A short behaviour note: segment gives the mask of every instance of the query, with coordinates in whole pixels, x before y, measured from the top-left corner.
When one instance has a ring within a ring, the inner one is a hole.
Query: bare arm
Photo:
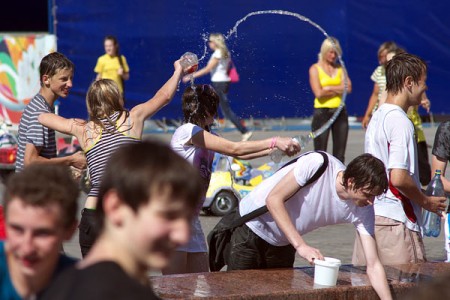
[[[74,136],[80,141],[83,134],[83,126],[86,122],[80,119],[67,119],[52,113],[43,113],[39,115],[38,121],[43,125],[60,132]],[[27,144],[25,155],[24,164],[26,165],[33,162],[38,162],[62,164],[73,166],[79,169],[84,169],[86,166],[86,160],[84,154],[80,152],[77,152],[69,156],[63,157],[58,157],[49,159],[39,156],[40,148],[35,147],[33,144]],[[27,149],[29,148],[28,159],[27,156]],[[84,147],[83,143],[79,144]]]
[[[367,128],[369,122],[372,114],[372,112],[377,102],[379,90],[379,87],[377,83],[375,83],[374,86],[371,96],[370,96],[366,111],[362,121],[362,124],[363,128]]]
[[[204,130],[202,130],[192,137],[191,141],[194,145],[227,155],[243,159],[250,159],[268,155],[273,150],[271,147],[272,143],[272,139],[268,139],[255,141],[235,142],[228,140],[210,133]],[[275,147],[284,152],[289,156],[291,156],[301,151],[299,144],[291,138],[276,137],[274,148]]]
[[[97,81],[101,79],[102,79],[102,77],[100,73],[97,73],[96,77],[96,81]]]
[[[426,113],[430,113],[431,103],[426,94],[425,92],[423,95],[422,101],[421,99],[421,103],[420,105],[428,112]]]
[[[440,174],[445,174],[447,164],[447,160],[444,160],[434,155],[432,155],[431,174],[431,179],[434,175],[436,170],[440,170],[443,172]],[[441,178],[444,188],[445,192],[450,193],[450,181],[446,178],[443,176],[441,176]]]
[[[425,209],[438,214],[441,215],[441,211],[444,211],[446,208],[445,204],[446,198],[444,197],[437,197],[427,196],[419,189],[407,170],[403,169],[392,169],[390,172],[390,180],[393,186],[398,189],[401,193]]]
[[[316,65],[312,65],[309,70],[309,75],[310,85],[313,92],[316,98],[320,99],[323,98],[328,98],[336,96],[342,94],[343,90],[343,84],[339,86],[332,86],[322,87],[321,83],[320,83],[318,71]]]
[[[294,176],[294,170],[289,171],[283,178],[274,188],[269,194],[266,201],[267,206],[270,213],[274,219],[277,225],[286,236],[291,244],[296,250],[298,254],[312,264],[315,259],[324,260],[323,256],[318,249],[308,246],[291,220],[285,206],[285,201],[294,195],[301,187],[297,182]]]
[[[379,259],[377,251],[376,244],[375,240],[373,236],[369,235],[360,234],[362,244],[367,263],[367,274],[372,285],[379,297],[383,300],[388,299],[392,299],[392,297],[388,284],[384,268]]]
[[[157,92],[153,97],[149,99],[144,103],[138,105],[133,108],[130,112],[134,121],[139,123],[139,125],[143,126],[143,122],[148,118],[152,116],[163,107],[169,103],[172,99],[176,92],[180,79],[182,75],[182,68],[179,60],[174,62],[174,73],[170,78]]]
[[[77,152],[69,156],[63,157],[57,157],[48,159],[40,155],[41,147],[37,147],[33,144],[30,143],[26,144],[24,159],[24,167],[28,166],[31,164],[36,163],[59,164],[70,166],[73,166],[79,169],[84,169],[86,166],[86,161],[85,157],[81,152]]]
[[[83,128],[82,124],[86,124],[86,121],[79,119],[67,119],[58,115],[51,113],[43,113],[39,115],[38,121],[44,126],[65,134],[68,134],[76,137],[80,140],[83,132]]]

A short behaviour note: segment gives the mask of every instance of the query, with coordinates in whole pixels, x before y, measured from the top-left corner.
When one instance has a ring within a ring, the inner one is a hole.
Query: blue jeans
[[[282,246],[274,246],[268,243],[254,233],[246,224],[237,228],[234,231],[231,238],[231,246],[229,258],[227,270],[263,269],[272,268],[292,268],[294,264],[296,251],[292,245]]]
[[[241,121],[235,114],[231,109],[227,96],[229,88],[229,82],[212,82],[212,84],[219,97],[219,102],[221,110],[225,118],[229,119],[236,127],[242,134],[249,132],[247,128],[241,124]]]

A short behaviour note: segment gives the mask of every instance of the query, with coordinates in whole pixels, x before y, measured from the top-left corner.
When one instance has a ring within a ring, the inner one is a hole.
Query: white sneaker
[[[253,133],[253,131],[249,131],[243,134],[242,135],[242,141],[247,141],[252,137]]]

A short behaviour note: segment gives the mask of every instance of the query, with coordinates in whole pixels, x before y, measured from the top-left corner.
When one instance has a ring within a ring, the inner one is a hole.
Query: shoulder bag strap
[[[297,161],[301,157],[313,153],[318,153],[322,155],[324,160],[323,164],[319,168],[316,172],[302,187],[302,188],[312,183],[318,179],[325,171],[328,166],[329,160],[327,154],[321,151],[312,151],[299,156],[284,165],[279,169],[281,169]],[[238,227],[255,218],[269,211],[268,210],[267,205],[265,205],[243,216],[232,223],[231,228]]]

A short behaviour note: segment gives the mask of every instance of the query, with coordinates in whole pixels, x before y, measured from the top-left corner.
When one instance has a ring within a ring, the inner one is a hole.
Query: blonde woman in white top
[[[241,122],[241,121],[231,109],[227,95],[228,93],[230,82],[230,78],[228,75],[228,70],[230,65],[231,59],[230,53],[226,45],[224,36],[220,33],[210,33],[208,44],[210,49],[213,53],[207,65],[193,74],[194,79],[210,73],[212,85],[219,96],[220,101],[219,104],[223,115],[231,121],[242,134],[242,140],[245,141],[249,139],[252,135],[252,131],[249,131]],[[190,80],[190,75],[182,79],[185,83]]]

